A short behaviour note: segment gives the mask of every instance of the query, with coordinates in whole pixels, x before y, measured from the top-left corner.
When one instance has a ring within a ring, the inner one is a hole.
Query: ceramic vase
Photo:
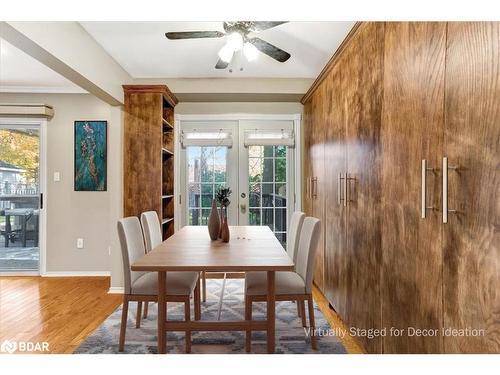
[[[212,200],[212,205],[211,210],[208,221],[208,229],[210,237],[213,241],[218,239],[221,227],[219,216],[215,199]]]
[[[227,218],[227,211],[224,217],[222,224],[222,230],[221,237],[223,242],[229,242],[230,238],[230,233]]]
[[[221,239],[222,237],[222,230],[224,218],[223,207],[221,204],[220,209],[220,225],[219,229],[218,238]]]

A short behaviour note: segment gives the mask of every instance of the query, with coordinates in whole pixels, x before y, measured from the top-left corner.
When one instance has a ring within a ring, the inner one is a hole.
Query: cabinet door
[[[310,100],[304,104],[303,132],[304,140],[304,153],[303,151],[304,159],[303,164],[304,168],[303,173],[303,185],[302,189],[303,193],[303,203],[302,205],[304,213],[308,216],[313,216],[312,206],[311,189],[310,183],[312,176],[312,161],[311,148],[313,144],[312,131],[312,100]]]
[[[380,328],[381,323],[380,304],[381,231],[380,226],[381,205],[380,200],[381,167],[380,142],[382,95],[384,23],[364,23],[346,50],[342,60],[342,92],[345,104],[344,119],[346,131],[348,186],[348,201],[346,219],[346,247],[343,256],[347,256],[348,260],[347,270],[350,283],[347,293],[347,318],[350,326],[363,329]],[[381,353],[381,337],[370,339],[362,337],[361,340],[366,350],[371,353]]]
[[[312,178],[311,189],[311,196],[312,216],[321,220],[322,228],[318,244],[314,278],[314,282],[323,293],[324,291],[324,245],[325,225],[324,214],[325,210],[324,205],[324,193],[326,177],[324,171],[324,141],[326,122],[325,109],[327,105],[325,94],[325,85],[320,85],[312,99],[311,118],[311,142],[309,151],[311,160],[311,174]]]
[[[458,210],[457,214],[449,214],[448,223],[443,225],[444,235],[444,327],[459,329],[484,329],[484,336],[444,336],[444,346],[447,353],[500,353],[500,130],[500,23],[448,23],[446,79],[445,155],[449,160],[449,164],[457,166],[459,170],[449,170],[448,200],[450,209]]]
[[[383,340],[384,353],[436,353],[442,351],[442,337],[438,335],[433,337],[413,336],[408,335],[408,327],[439,330],[442,325],[442,259],[441,214],[437,211],[427,210],[427,218],[421,220],[421,160],[427,159],[430,167],[439,167],[441,162],[442,138],[444,123],[444,89],[446,24],[442,23],[385,23],[384,90],[382,125],[382,170],[381,207],[383,258],[382,276],[382,327],[403,329],[401,336],[387,335]],[[440,175],[428,172],[427,177],[427,206],[439,207]]]
[[[324,82],[326,90],[326,102],[330,104],[326,109],[325,145],[324,149],[325,155],[325,207],[327,207],[325,214],[325,256],[324,279],[324,294],[337,313],[345,320],[346,316],[347,297],[347,275],[345,271],[347,262],[347,255],[345,251],[345,215],[347,208],[343,200],[343,185],[344,181],[339,178],[346,173],[346,159],[345,126],[343,113],[344,105],[343,99],[342,72],[343,63],[339,62],[330,73]]]

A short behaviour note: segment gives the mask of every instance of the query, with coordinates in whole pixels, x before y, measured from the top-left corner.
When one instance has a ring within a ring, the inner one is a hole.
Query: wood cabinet
[[[306,175],[307,185],[305,190],[306,194],[306,211],[310,215],[324,220],[324,198],[325,194],[324,189],[324,146],[325,128],[323,118],[323,114],[321,109],[325,104],[321,96],[311,102],[309,106],[306,110],[306,121],[310,124],[315,124],[310,127],[311,133],[306,133],[305,142],[307,146],[308,153],[306,169]],[[319,243],[317,251],[317,258],[314,276],[314,283],[322,290],[324,286],[324,231],[321,231]]]
[[[444,121],[445,45],[446,23],[386,23],[385,41],[382,134],[382,205],[380,213],[384,224],[382,228],[383,259],[381,264],[382,274],[382,326],[407,330],[409,326],[421,329],[439,329],[442,325],[442,245],[439,207],[441,182],[439,171],[442,143],[442,132]],[[423,337],[404,334],[399,336],[391,335],[384,338],[384,353],[434,353],[442,351],[442,335]],[[426,172],[427,206],[435,208],[426,210],[426,219],[421,219],[421,171],[423,159],[427,160],[429,168],[435,168]]]
[[[443,257],[443,276],[444,326],[463,330],[470,329],[484,330],[485,336],[444,336],[444,350],[450,353],[500,353],[500,108],[500,23],[449,23],[447,40],[444,145],[442,155],[448,157],[449,165],[458,168],[449,170],[448,195],[449,209],[457,212],[449,213],[448,224],[441,224],[444,237]]]
[[[359,328],[386,328],[386,336],[372,339],[359,338],[367,351],[373,353],[451,353],[500,352],[500,238],[498,227],[500,212],[500,73],[500,23],[363,23],[356,26],[311,91],[305,96],[306,180],[323,171],[311,190],[322,193],[317,202],[324,202],[324,211],[316,208],[313,194],[306,197],[306,212],[322,219],[324,236],[315,282],[348,326]],[[445,329],[476,329],[479,336],[453,336]],[[444,190],[443,157],[449,158],[448,188]],[[443,202],[448,202],[450,211],[447,223],[443,223]],[[412,334],[412,329],[424,329],[436,334],[426,335]],[[401,335],[391,334],[391,327],[403,330]]]
[[[161,222],[163,235],[165,239],[173,233],[174,229],[174,125],[174,110],[177,100],[165,85],[124,85],[125,99],[124,146],[124,216],[139,216],[143,212],[152,210],[156,211]]]

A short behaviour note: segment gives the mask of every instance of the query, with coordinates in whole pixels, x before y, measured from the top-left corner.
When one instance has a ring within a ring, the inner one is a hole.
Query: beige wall
[[[182,102],[176,106],[175,111],[176,114],[214,114],[235,113],[280,114],[288,114],[303,113],[303,105],[298,102],[226,102],[210,102],[206,103]]]
[[[0,93],[0,102],[17,103],[40,103],[52,105],[55,111],[55,116],[47,125],[47,239],[46,259],[47,272],[73,272],[73,273],[113,272],[113,286],[121,285],[121,262],[116,231],[116,220],[121,217],[122,199],[122,157],[121,144],[122,114],[121,107],[113,107],[89,94],[10,94]],[[107,192],[75,192],[73,186],[74,169],[73,146],[73,124],[74,120],[108,120],[108,170]],[[76,249],[76,238],[84,238],[84,249]],[[57,171],[61,173],[61,182],[53,182],[53,174]]]

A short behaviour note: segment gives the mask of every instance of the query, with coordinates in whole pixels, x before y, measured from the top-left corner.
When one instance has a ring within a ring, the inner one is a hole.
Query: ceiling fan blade
[[[251,38],[247,40],[256,47],[260,51],[265,54],[282,63],[288,60],[291,56],[290,54],[279,48],[259,38]]]
[[[266,30],[280,25],[289,22],[287,21],[256,21],[252,22],[252,31],[256,32]]]
[[[184,39],[210,38],[219,38],[224,36],[226,35],[222,32],[218,31],[195,31],[191,32],[169,32],[165,33],[165,36],[169,39],[173,40]]]
[[[223,60],[219,58],[215,67],[217,69],[226,69],[229,65],[229,63],[224,61]]]

